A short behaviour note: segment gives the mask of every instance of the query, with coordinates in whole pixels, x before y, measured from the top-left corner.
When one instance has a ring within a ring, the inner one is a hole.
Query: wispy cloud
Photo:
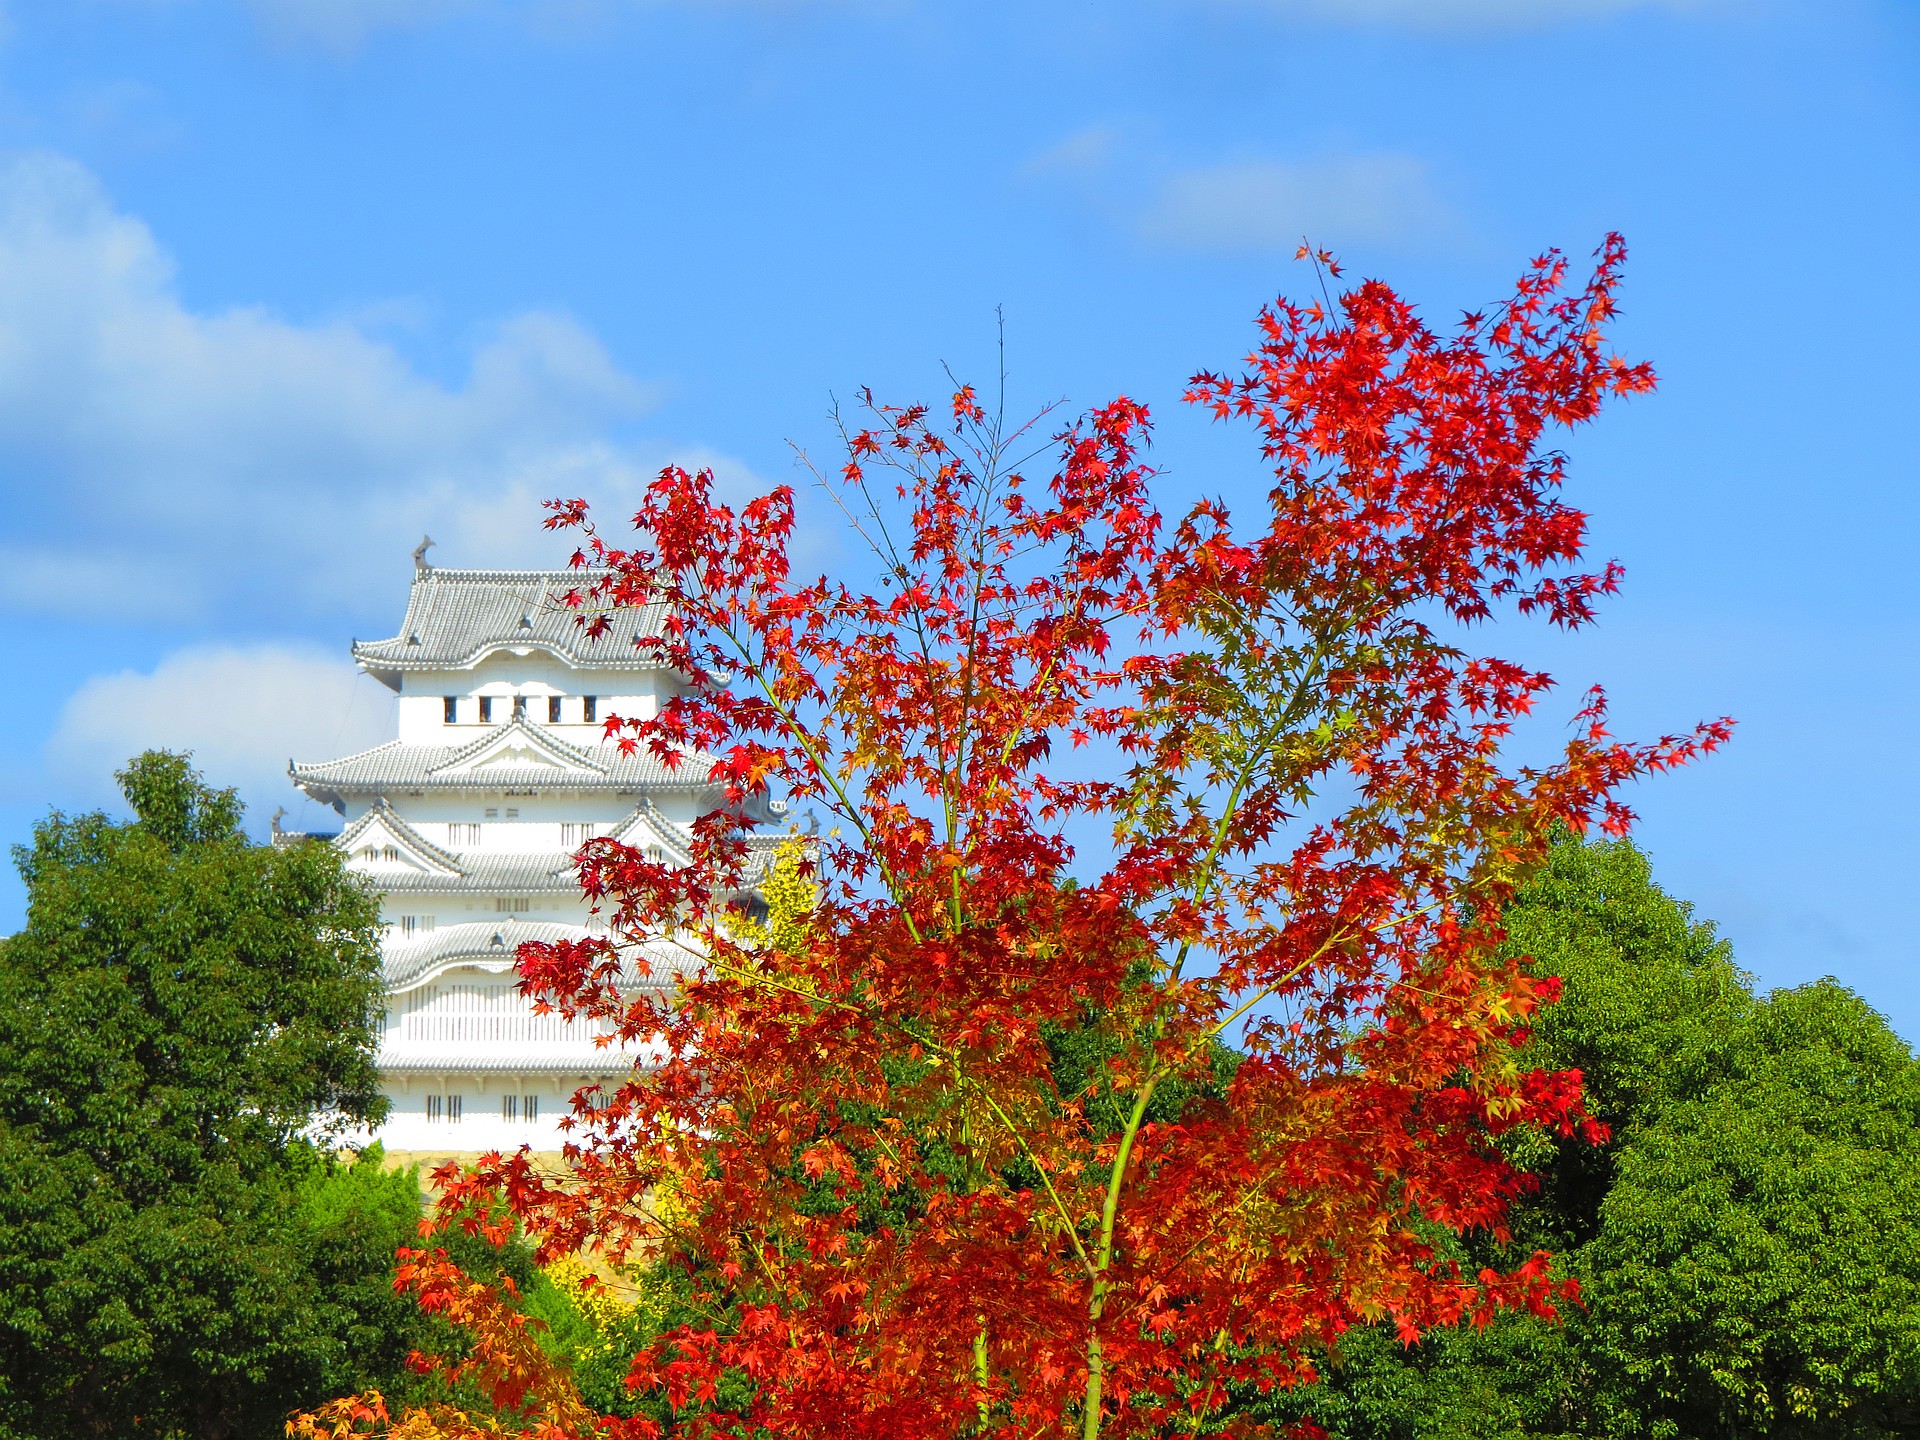
[[[1019,172],[1024,180],[1054,188],[1109,219],[1116,229],[1156,248],[1210,254],[1291,252],[1305,239],[1316,245],[1402,248],[1457,244],[1467,227],[1441,192],[1426,161],[1398,151],[1334,152],[1295,158],[1252,154],[1194,164],[1172,154],[1159,139],[1100,124],[1075,133],[1030,158]]]
[[[1632,11],[1694,12],[1735,6],[1739,0],[1237,0],[1241,4],[1285,16],[1347,26],[1404,29],[1435,32],[1534,29],[1607,19]]]
[[[487,17],[523,23],[536,32],[565,34],[588,30],[633,10],[669,7],[777,11],[813,8],[884,12],[910,4],[912,0],[240,0],[270,38],[284,44],[347,56],[359,50],[368,39],[380,31],[414,29],[465,17]]]
[[[536,563],[559,550],[538,532],[538,501],[553,494],[588,494],[620,506],[675,452],[618,437],[655,404],[657,388],[621,370],[591,333],[566,315],[536,311],[506,318],[474,347],[463,379],[450,385],[421,373],[364,319],[298,324],[256,307],[201,313],[181,303],[168,257],[142,222],[117,211],[92,174],[60,156],[32,154],[0,159],[0,464],[11,502],[0,515],[0,609],[202,620],[236,609],[252,619],[305,615],[366,616],[369,585],[386,602],[398,567],[423,530],[434,533],[450,563]],[[746,467],[701,455],[737,477]]]
[[[241,0],[271,37],[280,42],[313,46],[340,53],[353,53],[377,30],[415,28],[492,8],[485,0]]]
[[[1459,219],[1434,189],[1427,164],[1412,156],[1393,152],[1322,157],[1303,161],[1252,159],[1177,170],[1165,176],[1136,226],[1148,241],[1170,248],[1205,253],[1267,252],[1295,247],[1305,239],[1316,245],[1400,246],[1409,242],[1453,239],[1460,230]]]
[[[1126,136],[1118,126],[1096,125],[1078,131],[1030,158],[1022,168],[1022,176],[1029,179],[1056,177],[1077,178],[1100,174],[1110,170],[1122,151]]]

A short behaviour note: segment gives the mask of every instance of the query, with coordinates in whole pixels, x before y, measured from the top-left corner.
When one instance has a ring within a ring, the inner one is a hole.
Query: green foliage
[[[293,1155],[292,1217],[318,1297],[329,1312],[311,1327],[327,1362],[321,1388],[345,1394],[338,1376],[355,1375],[346,1387],[400,1390],[412,1379],[405,1365],[407,1354],[427,1341],[428,1327],[412,1296],[395,1292],[393,1278],[395,1250],[415,1242],[423,1209],[416,1170],[387,1169],[380,1146],[374,1144],[347,1165],[313,1151]]]
[[[27,928],[0,945],[0,1435],[47,1439],[85,1435],[253,1436],[274,1433],[287,1408],[392,1375],[405,1349],[411,1306],[390,1294],[392,1254],[419,1214],[408,1177],[382,1175],[376,1159],[341,1167],[306,1138],[377,1119],[383,1110],[372,1057],[380,995],[377,906],[324,844],[273,850],[245,840],[233,792],[208,788],[181,756],[147,753],[119,777],[136,819],[51,815],[15,855],[30,892]]]
[[[1697,1092],[1677,1098],[1639,1128],[1602,1207],[1602,1231],[1582,1255],[1589,1281],[1593,1350],[1619,1411],[1667,1418],[1676,1428],[1647,1434],[1869,1436],[1911,1433],[1920,1425],[1920,1066],[1878,1015],[1851,993],[1825,982],[1774,995],[1726,1039],[1719,1072]]]
[[[1482,1238],[1463,1259],[1493,1264],[1538,1246],[1554,1250],[1585,1295],[1558,1326],[1514,1315],[1482,1331],[1436,1332],[1408,1351],[1382,1331],[1351,1334],[1321,1387],[1254,1406],[1277,1417],[1310,1413],[1340,1440],[1490,1440],[1495,1437],[1637,1437],[1660,1440],[1832,1437],[1860,1440],[1920,1434],[1920,1064],[1876,1012],[1831,980],[1757,998],[1720,937],[1654,884],[1645,857],[1627,843],[1585,845],[1567,841],[1505,917],[1513,946],[1565,981],[1564,1000],[1542,1014],[1524,1060],[1583,1071],[1593,1110],[1615,1130],[1603,1149],[1536,1134],[1512,1141],[1516,1157],[1541,1170],[1541,1190],[1514,1210],[1514,1246],[1503,1252]]]
[[[603,1413],[621,1416],[643,1415],[664,1426],[689,1413],[708,1411],[711,1404],[697,1403],[678,1417],[659,1394],[634,1395],[625,1384],[635,1354],[652,1344],[656,1337],[686,1323],[700,1329],[728,1319],[705,1308],[705,1285],[683,1266],[662,1262],[631,1267],[619,1293],[606,1284],[587,1281],[588,1268],[576,1260],[562,1260],[544,1270],[526,1290],[525,1312],[547,1326],[540,1339],[550,1352],[566,1359],[583,1400]],[[753,1386],[743,1373],[729,1372],[720,1380],[719,1406],[743,1404]]]

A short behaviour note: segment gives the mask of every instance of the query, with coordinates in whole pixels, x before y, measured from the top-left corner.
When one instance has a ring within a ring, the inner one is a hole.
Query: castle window
[[[528,1122],[538,1121],[538,1096],[534,1094],[526,1094],[521,1097],[521,1113],[522,1119]]]
[[[576,848],[588,840],[594,838],[595,828],[593,822],[562,822],[560,827],[561,831],[561,842],[563,847]]]
[[[506,807],[505,814],[507,818],[517,818],[520,814],[518,807]]]
[[[480,723],[490,723],[493,715],[493,697],[483,695],[478,698],[478,710]]]
[[[597,696],[582,696],[583,723],[595,723],[597,719]]]
[[[519,1117],[519,1096],[515,1094],[506,1094],[501,1097],[501,1117],[503,1121],[517,1121]]]
[[[407,914],[397,917],[396,924],[402,936],[409,936],[430,932],[435,928],[435,916]]]
[[[528,913],[530,909],[530,899],[523,897],[497,897],[495,905],[496,912],[512,914]]]
[[[560,723],[562,710],[562,697],[556,695],[548,697],[547,704],[547,717],[549,723]]]
[[[476,822],[451,822],[449,826],[449,844],[456,846],[478,846],[481,842],[481,826]]]
[[[484,811],[485,818],[492,819],[498,818],[499,812],[497,807],[487,807]]]
[[[425,1117],[427,1121],[437,1123],[459,1123],[462,1117],[463,1099],[462,1095],[427,1095],[425,1099]]]
[[[512,699],[512,718],[516,721],[525,721],[527,712],[527,697],[523,695],[515,695]]]
[[[392,845],[387,845],[381,848],[381,858],[386,861],[397,863],[401,857],[398,848]]]
[[[443,721],[447,724],[456,724],[458,717],[458,696],[444,696],[443,701]]]

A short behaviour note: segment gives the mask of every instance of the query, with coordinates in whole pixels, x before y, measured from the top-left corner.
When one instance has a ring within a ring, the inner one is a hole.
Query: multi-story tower
[[[624,758],[602,736],[607,716],[647,717],[678,688],[678,677],[635,649],[636,634],[662,620],[657,610],[618,613],[611,631],[591,639],[554,597],[584,583],[580,572],[451,570],[428,567],[419,554],[404,621],[397,637],[352,647],[358,665],[397,693],[398,738],[356,755],[289,767],[295,784],[346,820],[335,842],[384,895],[386,1012],[378,1063],[393,1110],[379,1137],[390,1151],[444,1154],[502,1148],[558,1149],[557,1121],[580,1086],[626,1074],[635,1056],[595,1045],[590,1024],[540,1015],[515,991],[514,950],[524,939],[580,938],[604,927],[578,891],[572,854],[586,839],[609,835],[664,859],[685,861],[689,822],[718,802],[702,756],[673,769],[644,754]],[[649,946],[654,984],[670,977],[686,957],[666,938]]]

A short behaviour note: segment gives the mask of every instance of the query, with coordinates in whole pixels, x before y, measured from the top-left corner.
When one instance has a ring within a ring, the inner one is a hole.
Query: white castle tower
[[[377,1137],[397,1155],[443,1155],[532,1146],[538,1152],[560,1148],[558,1122],[578,1088],[627,1074],[636,1057],[620,1049],[596,1046],[590,1023],[538,1015],[514,987],[517,944],[605,933],[578,888],[572,854],[586,839],[608,835],[665,860],[685,862],[689,822],[720,802],[703,756],[672,770],[644,753],[624,758],[602,735],[607,716],[645,718],[679,688],[679,678],[635,649],[635,635],[661,623],[660,610],[615,612],[612,630],[592,640],[555,598],[589,579],[578,571],[456,570],[426,566],[421,547],[400,635],[352,647],[358,666],[397,693],[398,738],[344,759],[290,765],[295,785],[346,818],[336,843],[383,894],[386,1009],[378,1062],[392,1113]],[[667,983],[687,956],[665,940],[648,947],[654,984]]]

